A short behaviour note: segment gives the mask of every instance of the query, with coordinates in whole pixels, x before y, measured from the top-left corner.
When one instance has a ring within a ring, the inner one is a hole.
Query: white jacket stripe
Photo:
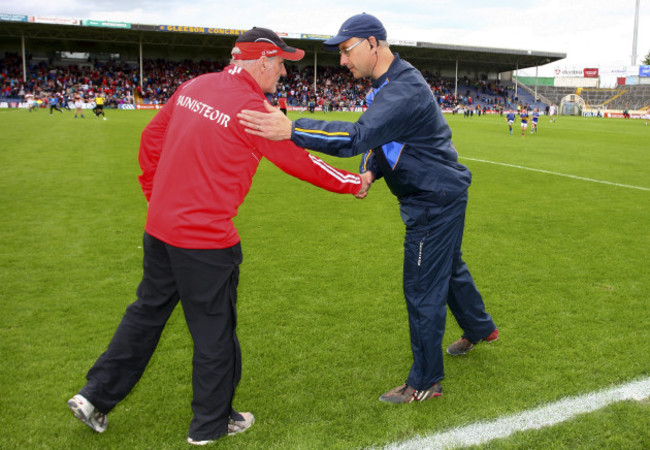
[[[329,165],[322,160],[310,154],[309,156],[314,164],[320,167],[338,180],[344,183],[360,184],[360,180],[357,176],[350,174],[345,174],[341,172],[337,169]]]

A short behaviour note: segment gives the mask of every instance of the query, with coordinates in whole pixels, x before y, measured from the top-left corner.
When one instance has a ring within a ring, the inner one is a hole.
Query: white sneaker
[[[233,411],[228,424],[228,435],[231,436],[245,431],[252,426],[255,421],[253,414],[249,412],[239,413]]]
[[[78,394],[67,402],[69,409],[73,412],[74,416],[98,433],[102,433],[107,430],[108,421],[107,416],[95,408],[93,404],[89,402],[86,398]]]
[[[203,441],[194,440],[190,437],[188,437],[187,440],[188,444],[199,446],[203,446],[211,443],[217,441],[215,440],[201,440]]]
[[[252,426],[255,421],[253,414],[249,412],[239,413],[234,411],[229,419],[228,426],[228,435],[231,436],[245,431]],[[216,441],[214,440],[195,440],[188,436],[187,442],[192,445],[203,446]]]

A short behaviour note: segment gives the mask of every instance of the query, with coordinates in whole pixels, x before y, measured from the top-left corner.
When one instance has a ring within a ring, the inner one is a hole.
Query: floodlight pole
[[[21,34],[21,42],[22,52],[23,72],[23,82],[26,83],[27,81],[26,64],[26,60],[25,43],[24,34]]]
[[[456,58],[455,77],[455,83],[454,96],[457,102],[457,98],[458,80],[458,58]]]
[[[515,78],[515,99],[519,98],[518,97],[518,59],[516,63]],[[518,100],[517,101],[518,103]]]
[[[636,0],[635,13],[634,22],[633,37],[633,41],[631,61],[632,66],[636,65],[637,55],[637,46],[638,30],[639,14],[639,10],[640,0]]]
[[[143,91],[144,87],[143,86],[143,60],[142,39],[142,34],[140,35],[139,46],[139,60],[140,72],[140,76],[139,78],[141,91]],[[134,96],[134,103],[135,101],[135,94]]]
[[[314,55],[314,95],[316,99],[317,93],[317,57],[318,53],[316,49]]]

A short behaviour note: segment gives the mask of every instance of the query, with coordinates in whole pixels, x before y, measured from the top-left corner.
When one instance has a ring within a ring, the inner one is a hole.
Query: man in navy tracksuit
[[[340,50],[342,63],[358,78],[370,76],[373,80],[373,88],[367,97],[368,108],[355,123],[336,121],[331,122],[302,118],[293,123],[280,112],[268,107],[270,114],[243,111],[239,117],[250,133],[275,140],[290,139],[298,146],[341,157],[349,157],[363,153],[362,170],[367,177],[384,178],[391,192],[399,198],[401,215],[405,226],[403,285],[408,310],[411,342],[414,361],[406,382],[381,396],[380,400],[392,403],[408,403],[438,396],[443,392],[440,382],[444,377],[442,343],[448,306],[465,334],[446,350],[453,355],[465,354],[478,342],[497,340],[498,331],[489,314],[461,255],[461,245],[471,172],[458,161],[458,155],[451,141],[451,132],[429,87],[418,70],[391,52],[386,41],[386,32],[380,21],[373,16],[364,13],[351,17],[341,27],[337,36],[324,42],[326,47]]]

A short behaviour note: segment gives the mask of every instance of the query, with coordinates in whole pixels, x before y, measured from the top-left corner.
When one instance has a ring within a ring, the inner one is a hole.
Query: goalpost
[[[559,114],[563,115],[580,116],[582,115],[582,112],[585,107],[585,101],[578,95],[574,94],[570,94],[562,98],[560,105]]]

